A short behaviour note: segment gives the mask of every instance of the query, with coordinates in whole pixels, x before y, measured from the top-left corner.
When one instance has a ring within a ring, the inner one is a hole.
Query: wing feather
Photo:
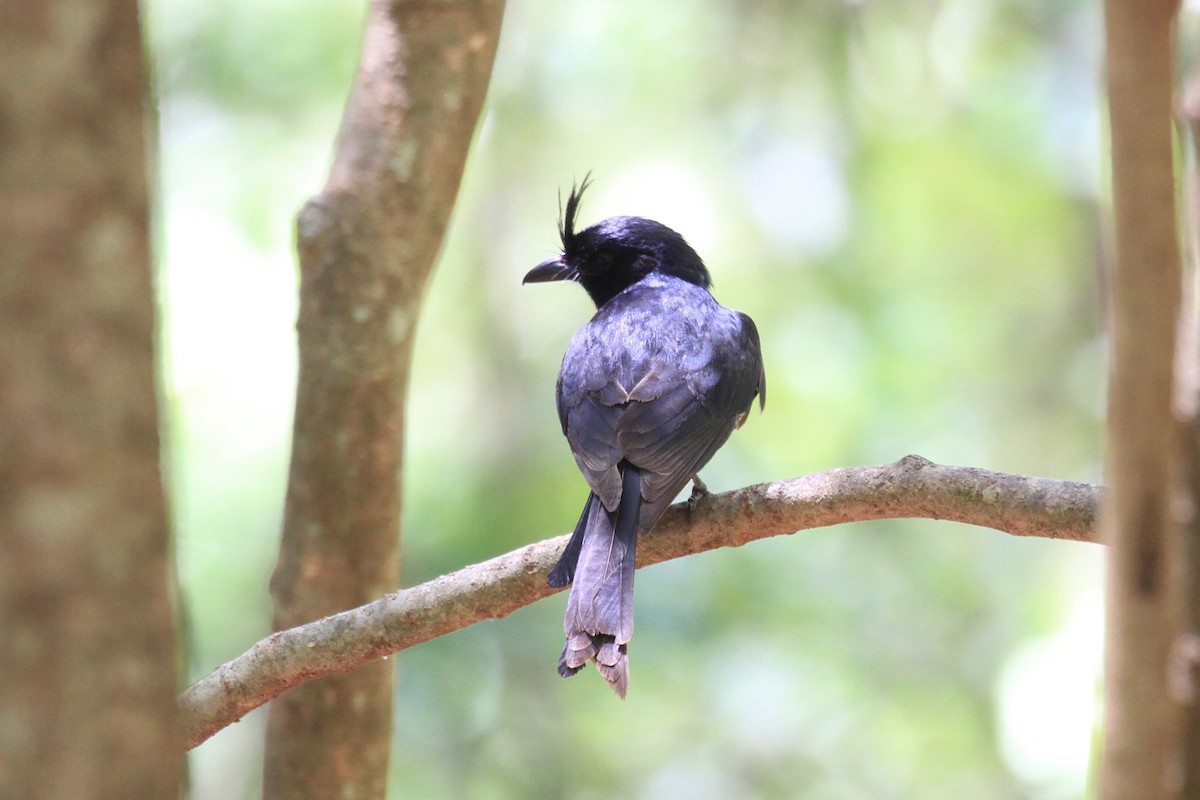
[[[749,317],[719,308],[706,292],[687,302],[710,305],[702,313],[695,305],[655,316],[652,342],[641,327],[641,313],[653,304],[643,302],[626,313],[614,308],[610,317],[603,311],[577,337],[565,358],[558,388],[558,408],[563,429],[588,484],[610,512],[618,507],[622,490],[618,465],[624,459],[643,471],[641,493],[648,506],[641,516],[639,529],[648,530],[688,481],[704,466],[749,411],[755,396],[766,393],[758,333]],[[663,321],[676,321],[678,329],[662,329]],[[683,302],[675,296],[657,302]]]

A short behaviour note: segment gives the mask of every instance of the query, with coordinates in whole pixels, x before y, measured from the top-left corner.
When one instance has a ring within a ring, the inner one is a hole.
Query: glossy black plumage
[[[745,419],[756,395],[765,403],[765,379],[757,330],[748,316],[720,307],[708,290],[711,281],[702,260],[678,233],[656,222],[638,217],[613,217],[576,233],[575,220],[586,181],[569,195],[559,230],[564,252],[532,269],[524,282],[576,280],[598,305],[595,316],[575,334],[565,354],[557,386],[557,412],[577,464],[591,491],[571,539],[547,581],[556,587],[572,583],[564,623],[567,641],[559,662],[559,674],[572,675],[591,660],[622,698],[628,686],[627,644],[632,634],[634,561],[637,535],[651,529],[675,497]]]

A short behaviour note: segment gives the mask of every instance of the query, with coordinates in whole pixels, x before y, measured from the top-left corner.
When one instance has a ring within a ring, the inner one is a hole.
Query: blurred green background
[[[488,102],[420,324],[407,443],[404,572],[406,586],[569,529],[586,494],[554,415],[553,383],[568,337],[592,312],[577,286],[520,286],[525,270],[556,251],[557,191],[593,170],[584,223],[621,213],[654,217],[682,232],[707,260],[719,300],[757,320],[768,365],[769,400],[703,473],[713,490],[917,453],[939,462],[1098,482],[1103,435],[1103,360],[1097,270],[1100,242],[1099,5],[1090,1],[964,0],[610,2],[509,0]],[[1096,707],[1101,625],[1098,548],[1033,540],[927,520],[822,529],[657,566],[639,573],[630,699],[622,705],[592,671],[566,682],[557,677],[563,594],[399,655],[393,795],[422,798],[1084,798]],[[267,587],[280,525],[295,377],[293,216],[321,187],[358,51],[362,0],[149,0],[146,9],[161,106],[160,278],[170,419],[170,478],[196,678],[269,632]],[[258,794],[264,716],[258,711],[193,752],[195,798],[254,798]]]

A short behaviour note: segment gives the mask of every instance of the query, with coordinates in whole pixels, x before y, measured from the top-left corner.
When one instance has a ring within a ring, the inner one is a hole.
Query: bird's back
[[[757,333],[747,317],[720,306],[705,288],[671,276],[651,274],[608,301],[574,337],[564,358],[558,385],[558,409],[564,431],[587,482],[610,511],[620,500],[621,482],[617,466],[623,459],[647,473],[641,490],[646,503],[639,528],[648,530],[691,477],[706,463],[744,417],[761,387],[762,365]]]

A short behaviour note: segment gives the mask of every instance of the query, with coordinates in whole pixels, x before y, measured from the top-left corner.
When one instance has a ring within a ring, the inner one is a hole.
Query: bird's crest
[[[582,195],[590,184],[590,170],[578,185],[574,185],[568,197],[564,212],[560,193],[559,200],[561,218],[558,228],[564,253],[572,253],[574,248],[576,219]]]

